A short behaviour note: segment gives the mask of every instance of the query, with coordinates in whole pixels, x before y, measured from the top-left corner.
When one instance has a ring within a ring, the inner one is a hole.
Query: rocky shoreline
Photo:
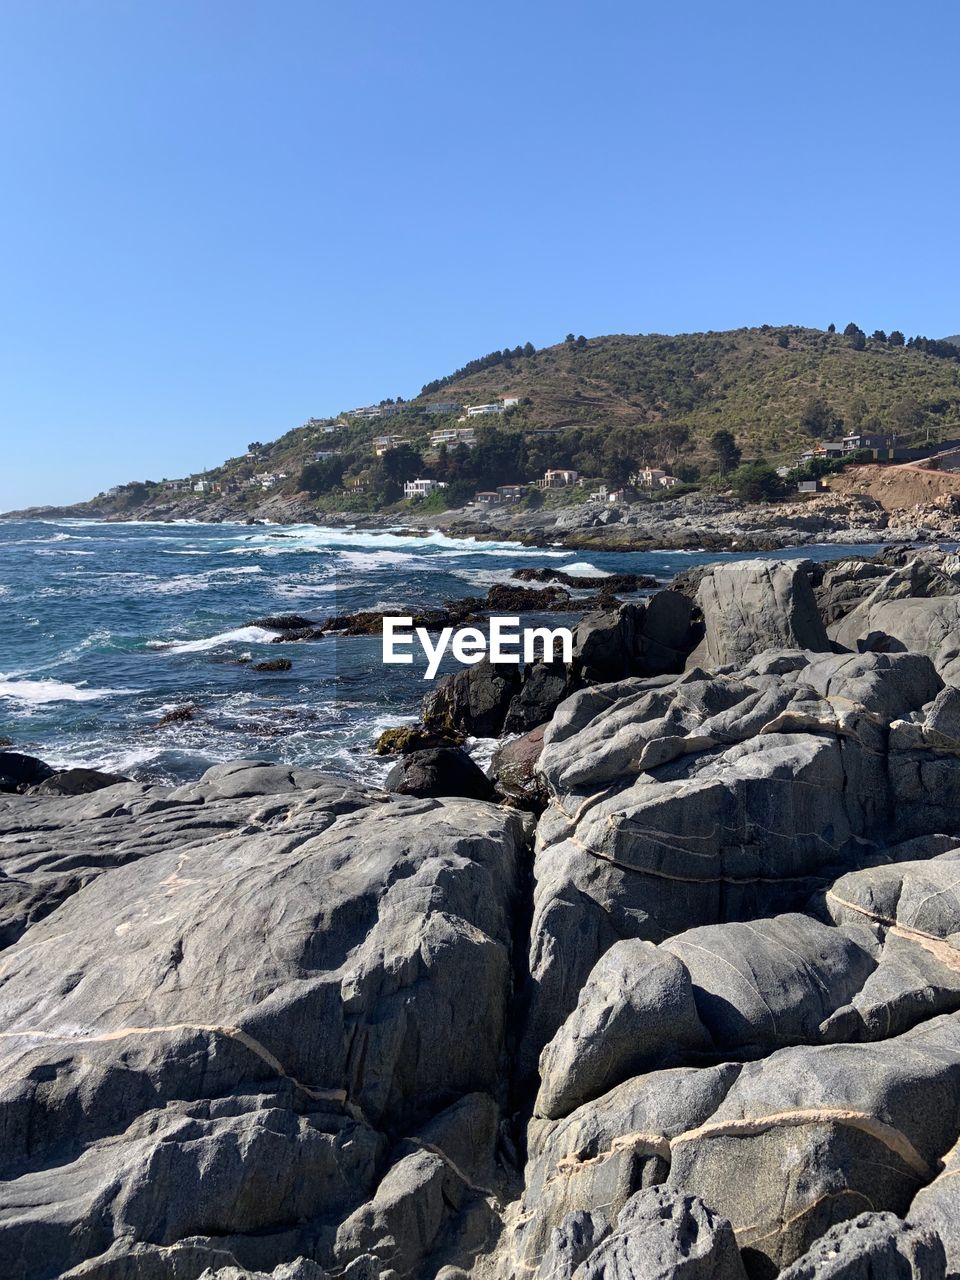
[[[890,552],[823,564],[763,560],[695,568],[647,599],[604,606],[578,623],[573,667],[540,663],[507,677],[481,663],[438,684],[386,790],[347,783],[310,770],[241,760],[174,789],[109,779],[28,779],[0,754],[0,1274],[19,1280],[373,1280],[767,1280],[935,1280],[960,1273],[960,557],[942,551]],[[455,733],[508,734],[489,776],[463,769]]]
[[[730,496],[694,493],[675,499],[607,503],[587,502],[561,508],[521,509],[508,505],[481,511],[474,507],[429,514],[416,512],[344,513],[320,512],[304,495],[268,494],[251,507],[228,497],[183,495],[132,513],[93,503],[8,513],[0,518],[41,519],[86,518],[125,521],[135,520],[268,523],[282,525],[313,524],[324,527],[419,533],[425,536],[435,532],[481,540],[512,540],[528,546],[556,546],[585,551],[701,550],[763,552],[818,543],[856,545],[957,540],[960,527],[960,496],[948,475],[915,471],[905,478],[892,474],[905,469],[866,466],[852,469],[844,487],[787,502],[746,504]]]

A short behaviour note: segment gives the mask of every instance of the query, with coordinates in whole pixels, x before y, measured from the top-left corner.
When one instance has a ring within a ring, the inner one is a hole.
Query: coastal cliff
[[[321,1280],[329,1276],[498,1280],[891,1276],[928,1279],[960,1271],[956,1153],[960,1132],[960,649],[960,560],[933,551],[819,565],[765,560],[697,568],[649,601],[582,622],[570,685],[511,688],[484,714],[542,717],[533,749],[539,809],[462,796],[401,795],[286,766],[237,761],[176,789],[120,781],[83,795],[56,795],[49,780],[0,795],[0,1274],[25,1280]],[[437,690],[424,716],[469,718],[482,706],[457,675]]]

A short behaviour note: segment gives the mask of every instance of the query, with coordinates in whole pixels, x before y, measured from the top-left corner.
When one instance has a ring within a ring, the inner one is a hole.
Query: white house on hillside
[[[389,450],[405,443],[405,439],[402,435],[393,434],[389,435],[383,435],[375,437],[373,441],[376,456],[380,457]]]
[[[404,495],[405,499],[424,498],[429,496],[435,491],[446,487],[445,483],[426,478],[418,478],[404,483]]]
[[[462,443],[471,447],[477,439],[473,428],[449,428],[433,432],[430,437],[431,446],[438,447],[444,444],[448,445]]]
[[[579,473],[572,469],[550,469],[545,472],[544,480],[536,482],[539,488],[550,489],[562,488],[576,484],[579,478]]]
[[[659,487],[670,488],[679,483],[677,478],[662,469],[648,467],[640,470],[633,478],[633,482],[641,488],[652,489]]]
[[[493,414],[500,414],[504,412],[504,406],[502,402],[492,402],[490,403],[468,406],[467,405],[465,411],[467,417],[472,417]]]

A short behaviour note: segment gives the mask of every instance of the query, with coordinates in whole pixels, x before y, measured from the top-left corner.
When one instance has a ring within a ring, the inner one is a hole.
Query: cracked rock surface
[[[536,780],[540,820],[485,800],[388,795],[299,769],[240,761],[173,790],[120,782],[87,795],[0,795],[0,1276],[23,1280],[465,1280],[935,1280],[960,1273],[960,689],[952,615],[960,590],[958,557],[929,555],[894,562],[850,561],[823,568],[755,561],[701,572],[694,589],[704,642],[671,670],[584,687],[562,701],[544,730]]]

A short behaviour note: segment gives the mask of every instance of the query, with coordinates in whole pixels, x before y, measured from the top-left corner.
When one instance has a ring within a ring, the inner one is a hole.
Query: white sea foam
[[[0,675],[0,700],[8,699],[28,707],[57,702],[83,702],[94,701],[113,695],[134,693],[136,690],[122,689],[98,689],[50,679],[44,680],[19,680]]]
[[[249,566],[229,566],[207,570],[193,574],[182,574],[171,577],[145,576],[143,581],[148,584],[149,593],[174,594],[191,592],[207,589],[214,578],[226,577],[230,578],[263,573],[262,567],[258,565]]]
[[[591,576],[606,577],[611,576],[609,572],[601,570],[588,562],[582,561],[564,566],[563,572],[573,575]]]
[[[245,644],[270,643],[277,633],[257,626],[246,626],[201,639],[187,641],[169,640],[149,640],[146,647],[179,653],[203,652],[231,644]]]

